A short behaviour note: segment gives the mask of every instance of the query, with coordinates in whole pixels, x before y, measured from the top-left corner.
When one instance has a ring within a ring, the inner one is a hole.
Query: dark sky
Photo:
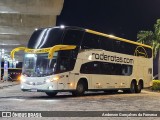
[[[137,37],[136,38],[138,30],[153,30],[153,26],[157,19],[160,18],[160,0],[64,0],[64,6],[62,12],[60,16],[58,16],[57,23],[57,25],[61,25],[61,24],[69,26],[75,26],[87,28],[106,33],[115,35],[121,37],[136,41]]]

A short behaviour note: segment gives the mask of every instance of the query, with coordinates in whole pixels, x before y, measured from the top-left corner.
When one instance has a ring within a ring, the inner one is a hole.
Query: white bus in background
[[[54,27],[52,28],[46,28],[35,30],[30,39],[27,47],[23,47],[15,48],[11,53],[12,58],[14,58],[14,53],[20,50],[24,50],[24,59],[22,71],[21,82],[21,89],[24,91],[31,91],[44,92],[50,96],[55,96],[59,92],[68,91],[77,96],[79,95],[83,95],[85,91],[105,91],[115,92],[119,90],[123,90],[125,92],[136,93],[140,93],[141,89],[149,87],[152,85],[152,49],[150,46],[131,41],[121,38],[98,32],[92,30],[75,27]]]

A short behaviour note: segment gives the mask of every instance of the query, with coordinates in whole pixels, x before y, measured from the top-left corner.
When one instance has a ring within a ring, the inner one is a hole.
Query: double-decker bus
[[[150,46],[142,44],[118,37],[98,32],[92,30],[75,27],[69,27],[59,26],[61,27],[45,28],[39,29],[34,31],[28,43],[28,47],[23,47],[15,48],[11,53],[12,58],[14,58],[14,54],[20,50],[24,50],[24,59],[22,71],[21,82],[21,89],[24,91],[31,91],[44,92],[50,96],[55,96],[59,92],[68,91],[77,96],[83,95],[85,91],[115,91],[122,90],[125,92],[136,93],[140,93],[142,88],[150,87],[152,84],[152,63],[153,59],[152,54],[152,49]]]

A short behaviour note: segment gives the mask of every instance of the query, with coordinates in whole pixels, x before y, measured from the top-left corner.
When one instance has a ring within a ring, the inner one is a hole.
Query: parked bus
[[[83,95],[85,91],[115,91],[122,90],[125,92],[136,93],[140,93],[141,89],[149,87],[152,85],[152,63],[153,59],[152,54],[152,49],[150,46],[135,42],[125,39],[87,29],[80,28],[76,27],[69,27],[59,26],[61,27],[46,28],[35,30],[30,39],[27,47],[23,47],[15,48],[11,53],[12,58],[14,58],[14,53],[20,50],[24,50],[24,59],[22,71],[21,82],[21,89],[24,91],[30,91],[45,92],[49,96],[55,96],[59,92],[68,91],[77,96]]]

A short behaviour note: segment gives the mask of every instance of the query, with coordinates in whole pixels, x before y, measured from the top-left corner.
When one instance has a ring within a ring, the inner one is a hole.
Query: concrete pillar
[[[5,50],[9,55],[10,50],[16,47],[26,45],[30,36],[36,27],[37,28],[46,27],[55,26],[56,22],[56,16],[60,14],[63,7],[64,0],[0,0],[0,48]]]

